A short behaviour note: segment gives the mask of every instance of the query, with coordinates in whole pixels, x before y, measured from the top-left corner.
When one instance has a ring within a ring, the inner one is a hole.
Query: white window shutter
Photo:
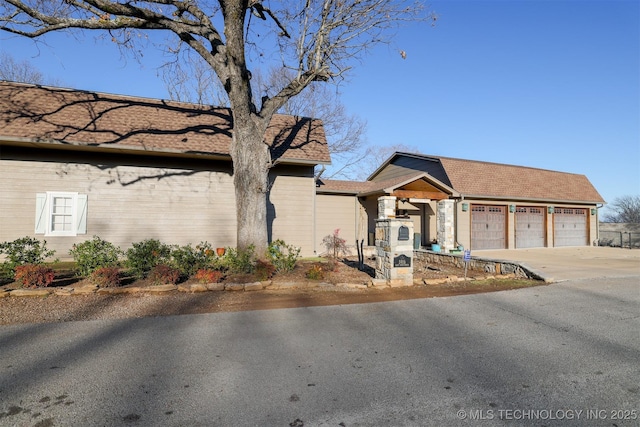
[[[76,230],[77,234],[87,234],[87,219],[88,197],[86,194],[78,194],[76,203],[77,211],[77,216],[76,214],[77,222],[77,228]]]
[[[35,224],[35,234],[45,234],[47,225],[47,211],[46,207],[47,203],[47,193],[36,193],[36,201]]]

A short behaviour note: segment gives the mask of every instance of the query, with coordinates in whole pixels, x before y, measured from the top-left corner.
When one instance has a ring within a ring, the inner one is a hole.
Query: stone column
[[[378,198],[378,219],[395,218],[396,216],[396,196],[382,196]]]
[[[437,203],[437,241],[441,246],[443,251],[447,251],[456,248],[455,241],[455,204],[454,200],[446,199],[447,200],[442,200]]]
[[[401,219],[387,218],[376,220],[376,279],[373,283],[379,283],[392,286],[409,286],[413,285],[413,222],[408,219],[403,220]]]

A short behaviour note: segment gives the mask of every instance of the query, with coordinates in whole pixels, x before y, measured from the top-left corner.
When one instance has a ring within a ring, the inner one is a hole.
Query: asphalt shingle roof
[[[433,171],[444,184],[466,197],[481,197],[485,198],[577,202],[604,203],[604,200],[585,175],[562,172],[512,165],[444,157],[404,153],[396,153],[377,172],[382,170],[399,156],[405,156],[439,162],[440,168]],[[331,180],[321,180],[318,184],[318,191],[330,193],[347,193],[365,195],[395,187],[415,177],[417,179],[423,176],[418,168],[411,171],[407,168],[407,173],[396,178],[383,181],[370,181],[362,182]]]
[[[0,82],[0,139],[22,139],[82,146],[98,145],[126,149],[215,155],[228,157],[233,132],[231,114],[229,109],[155,99],[133,97],[8,82]],[[293,116],[275,115],[266,133],[265,139],[272,149],[272,158],[281,161],[313,163],[331,163],[323,127],[320,120]]]
[[[408,182],[414,179],[418,179],[424,175],[424,173],[410,173],[405,175],[382,181],[355,181],[323,179],[317,180],[317,186],[322,192],[343,193],[366,194],[370,193],[382,192],[386,189],[393,188],[403,183]]]
[[[604,203],[604,200],[585,175],[555,171],[512,165],[485,162],[442,157],[438,157],[450,181],[452,188],[465,195],[501,198],[513,198],[539,200]]]

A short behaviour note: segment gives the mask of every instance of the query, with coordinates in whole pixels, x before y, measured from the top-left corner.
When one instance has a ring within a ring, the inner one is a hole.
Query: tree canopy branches
[[[184,44],[196,52],[214,71],[228,96],[234,120],[234,130],[231,154],[233,160],[238,218],[238,247],[245,248],[253,244],[257,249],[266,248],[266,194],[268,190],[268,171],[273,166],[264,137],[272,116],[291,99],[315,82],[322,82],[338,79],[350,70],[356,60],[372,47],[391,40],[393,30],[406,21],[433,21],[436,17],[428,14],[421,3],[410,4],[404,1],[383,0],[287,0],[276,2],[252,0],[94,0],[0,0],[0,31],[32,38],[37,38],[51,32],[70,30],[106,31],[119,46],[132,47],[143,38],[133,37],[136,32],[166,31],[173,36],[179,47],[168,51],[179,52]],[[262,96],[260,106],[256,105],[252,92],[250,66],[289,69],[291,78],[275,93]]]

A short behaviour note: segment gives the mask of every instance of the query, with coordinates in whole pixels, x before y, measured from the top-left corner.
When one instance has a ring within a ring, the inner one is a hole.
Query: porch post
[[[455,219],[454,210],[455,204],[454,200],[448,199],[440,200],[437,204],[437,214],[436,218],[437,224],[436,223],[437,231],[437,240],[443,251],[447,251],[456,248],[455,241]]]
[[[382,196],[378,198],[378,219],[396,218],[396,196]]]

